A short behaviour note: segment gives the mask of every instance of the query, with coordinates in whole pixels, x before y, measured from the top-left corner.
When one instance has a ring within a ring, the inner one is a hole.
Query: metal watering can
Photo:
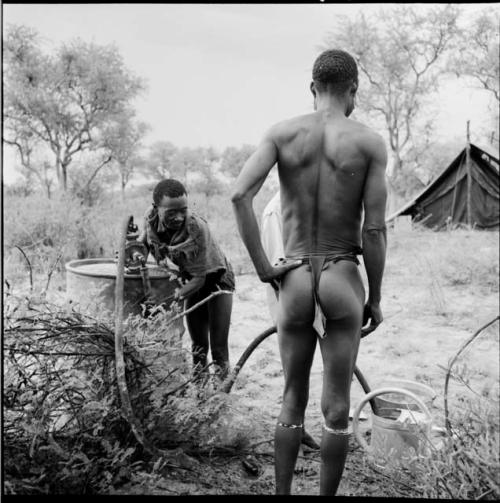
[[[354,435],[358,442],[368,454],[375,465],[380,468],[394,468],[405,466],[411,469],[415,462],[430,453],[430,441],[432,433],[432,418],[428,408],[423,399],[416,394],[419,392],[428,398],[434,399],[436,395],[432,389],[424,385],[410,381],[397,381],[398,386],[386,386],[367,393],[354,411],[352,425]],[[368,401],[375,399],[377,412],[372,414],[372,425],[370,446],[366,441],[359,429],[359,416],[363,408]],[[404,396],[411,399],[412,403],[382,399],[380,395]]]

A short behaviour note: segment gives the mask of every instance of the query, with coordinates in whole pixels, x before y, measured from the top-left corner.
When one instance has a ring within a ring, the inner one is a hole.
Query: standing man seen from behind
[[[382,321],[380,302],[386,247],[385,213],[387,192],[385,177],[387,154],[382,138],[367,127],[347,117],[353,112],[359,73],[354,59],[343,50],[329,50],[322,53],[314,63],[310,88],[314,97],[314,112],[280,122],[269,129],[256,151],[245,164],[236,181],[232,199],[240,234],[261,280],[279,286],[278,337],[285,382],[282,405],[275,431],[275,460],[276,494],[290,494],[294,469],[299,449],[305,410],[308,402],[310,369],[318,339],[324,365],[321,404],[324,421],[321,445],[320,495],[335,495],[341,478],[348,449],[348,421],[351,384],[362,328],[370,319],[370,326],[363,331],[373,331]],[[272,267],[264,251],[253,207],[253,200],[276,162],[280,183],[284,248],[286,261]],[[365,304],[365,290],[358,267],[357,254],[362,254],[368,281],[368,297]],[[317,312],[322,318],[325,332],[321,338],[312,326]]]
[[[182,183],[174,179],[166,179],[158,183],[153,191],[153,205],[146,211],[141,239],[158,263],[169,267],[168,260],[178,267],[182,279],[186,282],[175,294],[176,300],[185,301],[186,310],[193,306],[217,291],[224,290],[231,293],[235,288],[235,279],[232,267],[218,245],[204,219],[188,210],[187,192]],[[228,336],[232,309],[232,294],[226,293],[215,296],[185,316],[192,343],[193,365],[197,374],[207,375],[207,354],[210,346],[213,363],[216,368],[216,376],[222,380],[226,378],[229,370]]]

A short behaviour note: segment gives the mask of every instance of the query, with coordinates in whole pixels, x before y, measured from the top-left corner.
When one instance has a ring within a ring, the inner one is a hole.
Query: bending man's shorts
[[[207,297],[212,293],[222,290],[228,290],[234,293],[235,287],[235,275],[230,265],[228,269],[206,274],[204,286],[194,294],[197,299],[203,299]]]

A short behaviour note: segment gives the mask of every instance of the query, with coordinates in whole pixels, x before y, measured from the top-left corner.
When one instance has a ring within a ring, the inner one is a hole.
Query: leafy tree
[[[237,177],[247,159],[251,156],[256,149],[256,146],[245,144],[239,148],[231,146],[226,148],[221,155],[221,167],[220,165],[221,172],[225,173],[232,177]]]
[[[208,218],[209,212],[209,203],[211,198],[215,195],[221,193],[223,189],[223,185],[218,176],[217,164],[219,160],[219,154],[211,147],[205,148],[200,147],[192,149],[185,149],[186,157],[186,166],[189,163],[191,173],[196,174],[192,179],[191,185],[192,189],[205,195],[206,214]]]
[[[204,163],[204,149],[201,147],[196,148],[184,147],[177,149],[177,150],[171,161],[171,176],[179,178],[184,184],[189,185],[192,180],[196,179],[198,171],[199,171]]]
[[[145,160],[145,171],[153,176],[155,180],[160,180],[171,177],[175,178],[181,175],[175,171],[175,167],[173,161],[178,152],[178,149],[175,145],[168,141],[158,141],[149,146],[147,157]]]
[[[127,113],[129,103],[144,88],[144,84],[125,67],[121,56],[115,46],[102,46],[77,39],[69,43],[61,45],[54,55],[46,55],[40,50],[38,36],[35,31],[23,26],[10,25],[7,29],[4,42],[4,127],[10,142],[21,134],[25,137],[29,135],[50,149],[54,158],[54,168],[61,187],[67,189],[68,168],[76,155],[91,149],[96,150],[104,146],[102,133],[114,123],[119,123]]]
[[[363,12],[352,20],[344,15],[332,33],[327,36],[324,49],[332,47],[342,48],[351,53],[357,62],[360,73],[360,86],[357,96],[357,107],[371,117],[383,120],[388,137],[393,163],[389,172],[393,187],[398,190],[397,178],[402,170],[405,153],[411,146],[413,137],[427,97],[436,89],[439,75],[444,72],[444,65],[439,64],[456,32],[456,26],[459,10],[453,5],[438,6],[422,11],[406,4],[389,11],[381,11],[372,19],[368,19]]]
[[[136,172],[138,167],[143,165],[144,161],[139,153],[142,146],[142,142],[144,137],[150,128],[146,123],[134,120],[132,114],[128,119],[121,122],[116,126],[106,139],[106,145],[110,155],[115,162],[119,172],[120,180],[120,185],[123,197],[126,186],[135,172]]]

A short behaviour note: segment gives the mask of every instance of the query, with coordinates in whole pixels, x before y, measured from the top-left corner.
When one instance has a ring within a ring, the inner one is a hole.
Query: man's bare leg
[[[303,433],[301,441],[302,444],[314,450],[318,450],[321,448],[320,447],[314,439],[305,429],[305,424],[303,428]]]
[[[192,355],[194,375],[201,379],[199,381],[204,381],[208,374],[208,370],[203,370],[207,364],[207,356],[209,345],[209,322],[208,309],[206,304],[200,307],[186,316],[186,321],[189,333],[192,343]],[[191,307],[199,301],[198,297],[195,295],[187,299],[186,304],[186,309]]]
[[[317,337],[312,327],[314,308],[309,274],[306,265],[287,273],[282,282],[280,293],[278,328],[278,340],[285,381],[282,406],[275,432],[275,460],[276,494],[290,494],[294,470],[303,434],[303,427],[304,415],[308,400],[309,390],[309,377],[315,349]]]
[[[228,340],[233,300],[233,296],[228,294],[224,294],[213,298],[208,303],[209,333],[210,331],[210,344],[212,360],[216,366],[216,376],[222,381],[227,377],[229,370],[229,359]]]
[[[327,318],[325,338],[320,340],[320,347],[324,364],[323,385],[321,404],[325,422],[323,430],[321,446],[320,495],[335,495],[342,476],[348,449],[348,441],[349,437],[347,433],[350,401],[350,388],[359,345],[364,299],[364,289],[357,267],[351,262],[342,261],[336,264],[330,263],[321,276],[319,291],[322,308]]]

